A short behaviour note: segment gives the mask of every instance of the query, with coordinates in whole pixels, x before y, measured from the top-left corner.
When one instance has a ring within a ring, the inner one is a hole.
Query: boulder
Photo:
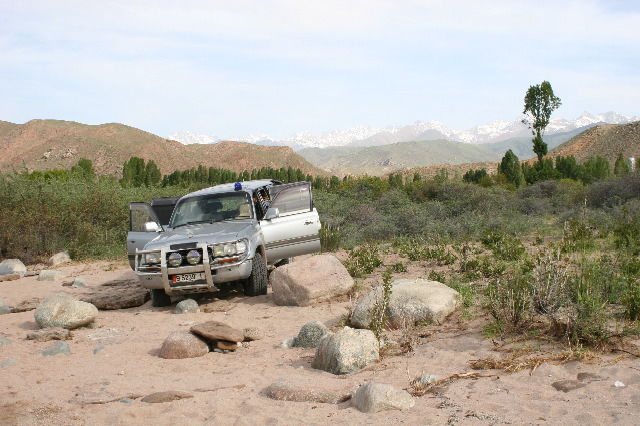
[[[196,334],[208,340],[221,340],[231,342],[240,342],[244,340],[244,331],[238,330],[218,321],[207,321],[207,322],[195,325],[191,327],[191,332]]]
[[[142,402],[149,403],[164,403],[187,398],[192,398],[193,394],[181,391],[164,391],[150,394],[141,399]]]
[[[348,293],[353,286],[354,281],[340,261],[334,255],[322,254],[276,268],[270,275],[274,301],[277,305],[292,306],[307,306],[313,303],[330,299]]]
[[[90,324],[94,321],[97,316],[98,312],[97,308],[92,304],[76,300],[69,296],[64,294],[60,294],[47,297],[35,310],[34,316],[37,323],[41,328],[52,327],[61,327],[67,329],[73,329]]]
[[[292,346],[296,347],[311,348],[316,348],[321,340],[329,331],[326,326],[319,321],[312,321],[304,325],[300,330],[298,334],[294,339]]]
[[[40,281],[55,281],[60,280],[66,276],[65,272],[54,270],[42,270],[39,274],[37,280]]]
[[[311,402],[335,404],[346,401],[352,396],[348,385],[341,381],[338,383],[327,383],[327,380],[319,381],[312,378],[288,377],[282,378],[268,386],[264,392],[268,397],[276,400],[302,402]]]
[[[10,307],[5,304],[1,299],[0,301],[0,315],[7,314],[11,313],[12,311]]]
[[[41,351],[42,356],[54,356],[59,354],[63,354],[67,355],[71,354],[69,345],[65,342],[59,341],[53,345]]]
[[[0,276],[5,275],[11,275],[15,274],[23,276],[27,273],[26,268],[24,264],[18,259],[4,259],[0,264]]]
[[[418,321],[427,321],[439,324],[458,307],[459,299],[459,293],[451,288],[439,282],[420,279],[403,279],[392,282],[392,291],[387,312],[389,320],[389,325],[393,328],[399,328],[405,325],[412,325]],[[383,288],[380,286],[373,289],[356,303],[351,316],[351,324],[359,328],[368,328],[372,319],[371,312],[377,301],[382,300]]]
[[[92,288],[90,292],[82,296],[82,300],[91,303],[101,310],[108,310],[123,309],[141,306],[150,298],[149,291],[137,283],[133,283],[130,281],[125,281],[118,285],[103,286]]]
[[[159,357],[167,359],[179,359],[200,357],[206,355],[209,351],[209,347],[206,342],[205,342],[193,334],[186,331],[177,331],[172,333],[165,339],[159,352]]]
[[[67,251],[63,251],[55,254],[51,256],[47,263],[47,266],[54,266],[66,263],[71,262],[71,259]]]
[[[71,333],[69,330],[59,327],[54,327],[34,331],[27,334],[26,339],[41,342],[53,340],[70,340],[72,337]]]
[[[199,305],[195,300],[191,299],[186,299],[181,301],[176,305],[175,310],[175,314],[195,313],[199,312]]]
[[[264,332],[261,330],[255,327],[250,327],[248,328],[244,328],[243,331],[244,337],[243,341],[251,341],[260,340],[264,338]]]
[[[357,330],[349,327],[345,327],[334,334],[327,334],[320,342],[316,350],[316,354],[312,364],[313,368],[323,370],[337,375],[350,373],[361,369],[370,363],[379,359],[379,344],[374,335],[370,330]]]
[[[373,413],[388,410],[402,410],[410,408],[415,405],[415,401],[408,392],[404,390],[396,389],[392,386],[387,384],[379,384],[370,382],[362,386],[357,390],[352,398],[353,405],[359,410],[366,413]]]

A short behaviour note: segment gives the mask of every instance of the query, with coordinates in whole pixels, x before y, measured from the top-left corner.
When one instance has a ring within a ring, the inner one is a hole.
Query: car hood
[[[184,226],[161,233],[146,245],[144,249],[159,249],[173,244],[193,242],[200,243],[214,243],[231,241],[243,237],[252,226],[252,222],[229,222],[208,223],[189,225]]]

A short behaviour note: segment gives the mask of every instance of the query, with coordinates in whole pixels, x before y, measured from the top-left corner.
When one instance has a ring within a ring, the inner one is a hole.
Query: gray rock
[[[186,299],[181,301],[176,305],[175,310],[175,314],[195,313],[199,312],[199,305],[195,300],[191,299]]]
[[[396,389],[392,386],[387,384],[379,384],[370,382],[362,386],[357,390],[352,398],[353,405],[359,410],[366,413],[373,413],[388,410],[402,410],[410,408],[415,405],[415,401],[407,391]]]
[[[277,305],[294,306],[307,306],[313,303],[326,300],[348,293],[353,286],[354,281],[340,261],[333,255],[325,254],[310,257],[306,259],[278,267],[271,273],[270,277],[273,293],[273,300]]]
[[[66,275],[64,272],[55,270],[42,270],[38,276],[37,280],[40,281],[55,281],[63,279]]]
[[[11,358],[13,359],[9,359],[1,363],[0,364],[0,369],[7,367],[15,363],[18,360]]]
[[[98,311],[96,307],[89,303],[78,301],[67,295],[63,294],[59,294],[48,297],[36,308],[34,315],[36,321],[41,328],[52,327],[60,327],[68,329],[73,329],[88,325],[94,321],[98,315]]]
[[[92,288],[89,293],[82,295],[82,300],[92,304],[101,310],[110,310],[123,309],[141,306],[150,298],[149,291],[136,282],[125,281],[118,285],[103,286]]]
[[[556,390],[561,391],[566,393],[570,391],[584,387],[587,384],[576,380],[563,380],[552,383],[552,385]]]
[[[67,355],[71,354],[69,345],[65,342],[59,341],[53,345],[41,351],[42,356],[54,356],[59,354],[63,354]]]
[[[300,330],[298,334],[294,339],[293,343],[293,347],[313,348],[317,347],[320,341],[329,331],[324,324],[319,321],[311,321],[303,326]]]
[[[25,265],[18,259],[4,259],[0,264],[0,275],[4,275],[17,274],[21,276],[25,275],[27,271]]]
[[[10,344],[12,342],[9,339],[4,336],[0,335],[0,347]]]
[[[176,359],[193,358],[203,356],[209,352],[209,345],[190,332],[184,331],[177,331],[172,333],[165,339],[159,352],[159,357],[167,359]]]
[[[12,312],[10,307],[6,305],[3,301],[0,300],[0,315],[7,314],[11,313]]]
[[[54,266],[66,263],[71,262],[71,259],[67,251],[63,251],[53,255],[48,261],[47,264],[49,266]]]
[[[412,383],[412,384],[416,385],[420,385],[425,386],[423,385],[428,385],[437,381],[437,376],[433,375],[429,375],[428,374],[417,377]]]
[[[347,374],[363,368],[370,363],[379,359],[379,345],[373,333],[369,330],[356,330],[349,327],[345,327],[334,334],[327,334],[320,342],[317,348],[312,367],[318,369],[330,372],[334,374]]]
[[[283,401],[308,402],[326,403],[335,404],[346,401],[352,396],[347,384],[342,381],[330,384],[325,381],[318,382],[311,378],[287,377],[278,380],[265,389],[265,394],[270,398]]]
[[[387,311],[390,327],[398,328],[424,320],[439,324],[458,307],[459,299],[459,293],[451,288],[439,282],[420,279],[403,279],[392,282],[392,293]],[[383,288],[380,286],[373,289],[356,303],[351,318],[351,324],[359,328],[368,328],[372,319],[371,312],[377,301],[382,300]]]
[[[281,342],[279,346],[282,348],[289,348],[293,347],[293,344],[295,340],[295,338],[288,338]]]
[[[165,391],[153,393],[144,397],[141,401],[147,403],[162,403],[169,402],[181,399],[192,398],[193,394],[181,391]]]
[[[75,278],[73,282],[71,283],[71,287],[76,288],[83,288],[87,287],[87,285],[85,281],[81,278]]]
[[[70,331],[61,327],[54,327],[50,328],[46,328],[28,333],[26,337],[27,340],[33,340],[41,342],[53,340],[70,340],[72,336]]]

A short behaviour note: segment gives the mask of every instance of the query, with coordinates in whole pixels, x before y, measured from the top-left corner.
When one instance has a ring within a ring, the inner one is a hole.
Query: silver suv
[[[320,251],[320,220],[312,200],[311,185],[307,182],[285,184],[272,180],[257,180],[219,185],[188,194],[178,199],[168,224],[162,224],[152,205],[141,203],[130,203],[130,229],[127,240],[129,259],[143,286],[151,290],[153,306],[165,306],[171,303],[170,296],[176,294],[212,292],[218,290],[219,284],[242,281],[246,295],[253,296],[267,294],[267,264],[279,266],[293,257]],[[165,210],[170,202],[165,199],[161,204]]]

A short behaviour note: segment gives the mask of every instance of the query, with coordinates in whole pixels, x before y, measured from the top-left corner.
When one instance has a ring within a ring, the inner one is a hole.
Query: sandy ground
[[[270,295],[253,298],[233,296],[212,303],[220,312],[175,315],[172,308],[152,308],[149,302],[138,308],[100,312],[96,327],[74,330],[70,355],[43,356],[39,352],[55,343],[25,340],[26,333],[37,328],[32,311],[0,315],[0,334],[12,341],[0,349],[0,424],[152,424],[156,425],[181,424],[392,424],[637,424],[640,413],[640,362],[629,357],[612,364],[613,357],[605,357],[596,365],[573,362],[562,365],[544,364],[531,374],[527,371],[509,374],[499,371],[488,371],[496,376],[471,380],[459,380],[432,394],[417,398],[413,409],[364,415],[347,402],[336,404],[276,401],[264,396],[264,389],[279,378],[304,376],[319,384],[339,382],[354,388],[369,381],[391,384],[399,388],[408,388],[409,380],[423,373],[442,377],[472,371],[468,361],[495,354],[492,343],[480,334],[481,325],[446,326],[428,338],[420,339],[410,354],[387,357],[362,371],[345,376],[337,376],[310,368],[315,350],[278,347],[282,341],[295,335],[304,323],[317,319],[333,327],[347,311],[350,301],[325,303],[310,307],[281,307],[274,305]],[[159,359],[157,352],[166,336],[172,332],[206,320],[219,320],[237,328],[257,327],[265,333],[265,339],[245,344],[234,353],[211,353],[200,358],[173,360]],[[0,284],[0,299],[10,306],[33,297],[43,297],[58,292],[79,294],[87,290],[62,287],[61,282],[39,282],[32,276]],[[83,277],[91,287],[113,280],[135,278],[126,265],[101,262],[60,267],[69,275]],[[130,402],[118,401],[127,396],[141,396],[165,390],[179,390],[194,393],[194,398],[159,404],[148,404],[137,399]],[[575,379],[578,372],[596,373],[606,378],[565,394],[550,385],[558,380]],[[99,399],[116,401],[102,404],[85,404]],[[626,387],[613,387],[615,381],[623,382]]]

